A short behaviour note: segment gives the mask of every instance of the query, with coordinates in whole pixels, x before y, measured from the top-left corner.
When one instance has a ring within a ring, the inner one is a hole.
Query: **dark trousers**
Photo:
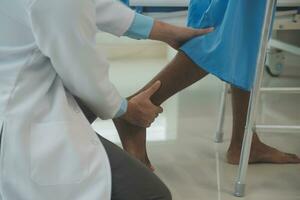
[[[137,160],[124,151],[119,147],[104,138],[99,135],[99,139],[100,139],[105,148],[110,161],[112,176],[112,195],[111,200],[171,200],[172,198],[169,190],[163,182],[152,172]],[[97,117],[78,99],[76,99],[83,112],[91,124]]]

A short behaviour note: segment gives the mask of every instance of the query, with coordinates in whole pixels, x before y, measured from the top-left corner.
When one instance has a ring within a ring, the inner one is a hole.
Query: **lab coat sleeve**
[[[122,99],[115,87],[109,80],[108,65],[107,61],[98,50],[96,46],[96,32],[97,34],[95,0],[36,0],[28,9],[32,25],[33,32],[38,46],[45,56],[49,57],[54,68],[62,80],[66,88],[74,95],[83,100],[90,109],[94,111],[97,116],[103,119],[110,119],[114,117],[118,111],[122,102]]]
[[[96,20],[98,29],[105,32],[110,33],[117,36],[122,36],[129,28],[133,22],[135,16],[135,12],[119,1],[117,0],[95,0],[96,6]]]

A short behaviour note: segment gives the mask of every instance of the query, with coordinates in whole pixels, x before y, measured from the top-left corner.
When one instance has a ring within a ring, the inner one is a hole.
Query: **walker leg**
[[[239,197],[244,197],[245,193],[245,186],[247,185],[237,182],[235,185],[235,189],[234,196]]]
[[[226,99],[228,90],[228,86],[227,83],[224,82],[221,97],[221,99],[219,113],[217,129],[214,142],[215,141],[217,143],[222,143],[223,141],[224,132],[223,127],[224,127],[224,123],[226,108]]]
[[[239,169],[238,176],[236,180],[235,187],[234,195],[237,197],[242,197],[245,195],[246,177],[248,166],[249,159],[250,155],[253,133],[253,132],[249,125],[245,130],[245,134],[241,154]],[[247,123],[251,124],[254,123],[250,121]]]
[[[256,70],[255,80],[253,90],[251,91],[251,95],[249,104],[247,120],[242,148],[241,152],[240,163],[237,177],[234,190],[234,195],[238,197],[243,197],[245,194],[245,189],[246,177],[248,166],[251,147],[253,135],[253,130],[252,130],[255,126],[255,121],[257,113],[257,108],[258,102],[260,95],[260,89],[263,77],[264,68],[267,49],[269,34],[271,30],[271,25],[273,14],[274,9],[276,4],[276,0],[268,0],[266,6],[266,11],[264,19],[264,23],[263,23],[261,40],[260,44],[259,57],[257,61]]]

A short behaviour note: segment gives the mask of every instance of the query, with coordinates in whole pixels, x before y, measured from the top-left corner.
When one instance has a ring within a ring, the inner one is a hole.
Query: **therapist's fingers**
[[[151,101],[151,96],[157,92],[161,86],[161,82],[157,81],[150,87],[146,90],[142,92],[131,98],[128,102],[127,112],[121,117],[128,122],[137,126],[148,128],[158,116],[159,114],[163,112],[163,111],[162,107],[154,105]]]
[[[158,114],[163,113],[163,109],[160,105],[158,108],[157,106],[157,112]]]
[[[215,30],[213,29],[215,28],[211,27],[203,29],[198,29],[183,27],[176,27],[174,33],[175,34],[172,34],[173,37],[170,36],[171,38],[168,42],[169,45],[175,49],[179,49],[183,44],[191,39],[196,37],[205,35],[206,34],[210,33]]]
[[[147,128],[151,126],[151,125],[159,115],[159,114],[163,112],[163,108],[159,106],[152,105],[150,109],[148,109],[147,113],[143,113],[145,114],[144,116],[140,116],[139,126]],[[146,116],[148,117],[145,117]]]
[[[153,85],[143,92],[146,96],[147,97],[150,99],[152,96],[153,95],[158,91],[161,86],[161,82],[160,81],[156,81]]]
[[[159,106],[156,106],[155,109],[155,113],[158,115],[162,113],[163,112],[163,108]]]
[[[208,27],[210,28],[200,29],[196,29],[195,32],[195,36],[205,35],[206,34],[210,33],[214,31],[214,27]]]

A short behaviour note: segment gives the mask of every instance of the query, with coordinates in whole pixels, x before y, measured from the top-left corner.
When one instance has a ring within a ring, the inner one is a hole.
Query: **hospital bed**
[[[276,19],[274,23],[273,30],[272,38],[269,44],[268,54],[266,63],[267,71],[272,76],[277,76],[281,75],[281,73],[285,64],[285,53],[287,52],[295,55],[300,56],[300,48],[292,44],[281,41],[277,39],[277,32],[296,30],[300,30],[300,17],[299,0],[298,0],[298,4],[296,1],[292,2],[290,1],[287,5],[281,2],[278,10],[276,14]],[[289,8],[288,5],[295,5]]]
[[[282,51],[288,52],[298,56],[300,56],[300,48],[292,44],[289,44],[272,37],[269,43],[269,33],[272,27],[271,24],[273,16],[272,14],[275,8],[276,0],[265,0],[269,3],[267,4],[259,56],[257,63],[254,87],[251,93],[247,120],[239,168],[234,190],[234,195],[239,197],[245,196],[246,176],[253,134],[253,130],[271,130],[278,129],[283,131],[290,130],[300,131],[300,126],[266,125],[260,125],[256,124],[257,109],[260,96],[263,93],[283,93],[281,94],[295,93],[300,94],[300,88],[270,88],[262,87],[262,82],[265,66],[266,64],[270,74],[278,76],[282,71],[284,55],[282,57]],[[273,28],[274,34],[276,37],[276,31],[289,30],[300,30],[300,0],[277,0],[277,6],[276,19]],[[189,3],[189,0],[130,0],[129,5],[136,7],[158,7],[162,8],[169,7],[173,8],[175,12],[158,12],[159,10],[151,14],[161,19],[167,19],[167,20],[180,18],[179,24],[182,24],[182,17],[184,18],[187,14],[186,9]],[[215,139],[215,142],[219,143],[223,141],[223,128],[226,102],[226,98],[228,91],[228,85],[224,83],[222,94],[219,118]],[[283,10],[279,8],[287,8],[287,7],[292,9]],[[266,60],[267,54],[269,54],[267,61]],[[183,10],[178,10],[179,7]]]

